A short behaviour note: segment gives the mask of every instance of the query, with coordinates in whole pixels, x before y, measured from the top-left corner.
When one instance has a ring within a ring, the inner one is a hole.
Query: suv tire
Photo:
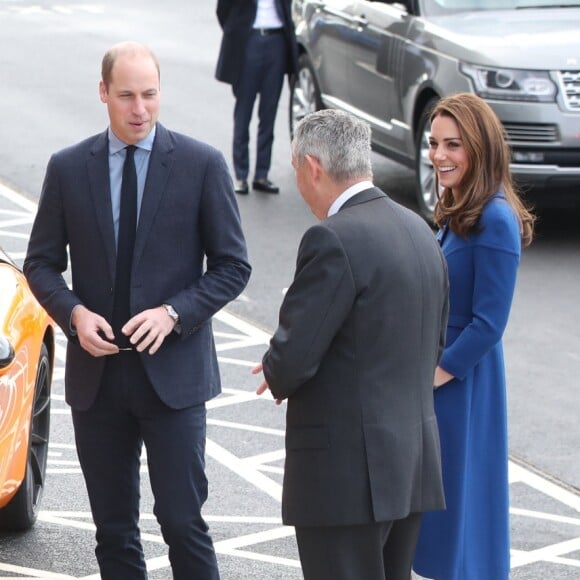
[[[427,221],[432,222],[434,208],[438,198],[436,187],[435,171],[429,157],[430,114],[439,99],[438,97],[432,97],[426,104],[421,115],[416,136],[415,174],[416,178],[416,195],[419,212]]]
[[[299,56],[298,67],[298,73],[292,80],[289,105],[289,126],[291,138],[293,136],[296,125],[308,114],[314,112],[323,108],[320,92],[315,76],[313,67],[308,57],[304,54]]]

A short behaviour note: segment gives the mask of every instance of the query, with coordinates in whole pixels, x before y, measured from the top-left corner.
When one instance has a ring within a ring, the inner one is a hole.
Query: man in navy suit
[[[200,511],[208,493],[204,464],[206,417],[205,402],[220,393],[220,380],[211,325],[212,315],[243,291],[251,272],[229,171],[221,154],[210,146],[168,130],[157,122],[160,98],[159,65],[151,51],[139,43],[127,42],[113,46],[103,57],[100,99],[107,106],[110,122],[108,130],[53,155],[48,164],[38,211],[32,230],[24,270],[33,292],[68,337],[65,383],[67,402],[71,405],[77,449],[96,526],[96,552],[102,579],[143,580],[147,575],[138,524],[140,459],[143,442],[146,448],[149,477],[155,499],[155,513],[167,544],[174,579],[219,579],[215,550]],[[127,228],[123,214],[125,172],[130,157],[134,159],[133,180],[138,216],[137,227]],[[132,264],[121,266],[116,255],[121,246],[120,229],[133,230]],[[119,321],[117,297],[121,279],[126,279],[126,314]],[[68,263],[69,250],[72,289],[62,277]]]
[[[260,94],[258,112],[259,120],[255,169],[252,189],[268,193],[278,193],[279,188],[267,178],[270,167],[276,114],[285,74],[293,75],[297,72],[298,54],[294,28],[291,16],[291,0],[217,0],[217,15],[223,34],[216,72],[216,79],[231,84],[236,101],[234,111],[233,161],[236,180],[235,191],[240,194],[248,194],[249,154],[249,127],[256,98]]]

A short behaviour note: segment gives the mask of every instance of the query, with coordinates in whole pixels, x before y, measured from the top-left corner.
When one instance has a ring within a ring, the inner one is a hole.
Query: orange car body
[[[0,509],[8,504],[18,490],[25,475],[31,427],[32,406],[34,401],[36,374],[42,345],[46,344],[53,369],[54,347],[54,327],[53,322],[31,293],[24,275],[0,252],[0,335],[7,339],[14,349],[14,359],[5,366],[0,364]]]

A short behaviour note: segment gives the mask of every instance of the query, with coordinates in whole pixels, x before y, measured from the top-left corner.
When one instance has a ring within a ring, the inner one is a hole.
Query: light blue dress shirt
[[[112,209],[115,237],[116,242],[118,237],[122,177],[127,145],[117,137],[109,127],[108,131],[109,147],[109,166]],[[148,169],[150,156],[156,132],[156,127],[154,127],[147,137],[134,145],[138,148],[134,152],[134,157],[137,174],[137,216],[139,216]]]

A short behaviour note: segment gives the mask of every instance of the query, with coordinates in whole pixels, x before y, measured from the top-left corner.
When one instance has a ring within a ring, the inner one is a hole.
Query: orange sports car
[[[0,248],[0,529],[23,530],[32,526],[37,517],[45,479],[48,451],[50,416],[50,397],[54,352],[54,323],[34,298],[22,272]]]

